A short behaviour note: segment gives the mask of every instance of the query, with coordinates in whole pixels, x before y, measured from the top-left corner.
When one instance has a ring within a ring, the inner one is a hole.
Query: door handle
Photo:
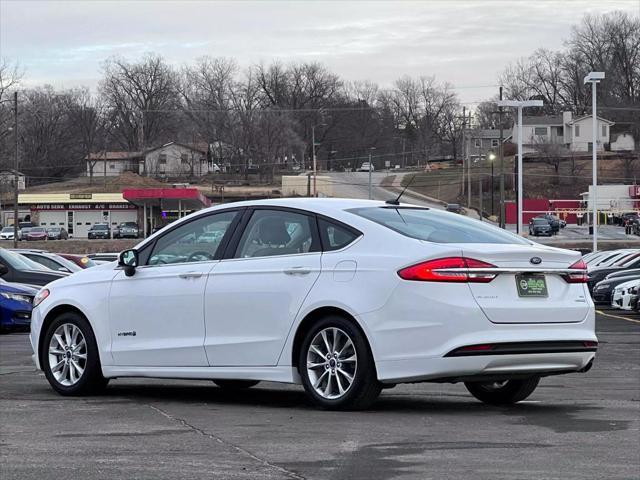
[[[288,275],[306,275],[310,273],[311,273],[311,269],[312,268],[299,266],[300,267],[293,267],[288,269],[284,269],[283,272]]]
[[[200,272],[186,272],[178,275],[180,279],[181,278],[183,279],[196,278],[200,278],[203,274]]]

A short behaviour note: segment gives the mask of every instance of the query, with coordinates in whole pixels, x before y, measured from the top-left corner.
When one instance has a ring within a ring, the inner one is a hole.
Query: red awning
[[[181,202],[184,208],[193,210],[211,206],[211,201],[196,188],[145,188],[141,189],[127,189],[123,190],[123,197],[128,201],[137,205],[153,205],[162,206],[167,209],[172,209],[177,208],[178,203]]]

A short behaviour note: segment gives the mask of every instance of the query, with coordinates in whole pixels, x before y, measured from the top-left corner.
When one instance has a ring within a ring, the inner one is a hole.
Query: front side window
[[[303,214],[288,211],[272,210],[256,210],[252,215],[244,231],[237,248],[235,258],[247,258],[301,254],[317,250],[312,233],[312,226],[313,218]]]
[[[347,210],[350,212],[365,218],[411,238],[437,243],[483,243],[506,244],[530,244],[530,242],[516,235],[479,221],[467,218],[463,216],[432,209],[399,207],[367,207]]]
[[[319,218],[318,223],[324,251],[330,251],[342,249],[351,243],[360,236],[360,234],[343,226],[338,225],[332,222],[327,221]]]
[[[153,265],[198,262],[216,259],[218,255],[223,253],[218,251],[225,235],[238,213],[237,211],[228,211],[204,216],[180,226],[158,239],[155,245],[147,263]]]

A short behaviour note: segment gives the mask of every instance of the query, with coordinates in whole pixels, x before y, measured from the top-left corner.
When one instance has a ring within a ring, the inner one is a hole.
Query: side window
[[[323,250],[328,251],[337,250],[345,247],[354,241],[359,235],[353,231],[344,227],[322,219],[318,219],[318,222],[323,245]]]
[[[235,258],[247,258],[299,254],[317,250],[317,246],[314,243],[312,232],[313,217],[293,212],[274,210],[256,210],[252,215],[244,231],[237,248]]]
[[[169,264],[213,260],[218,252],[219,247],[232,222],[239,213],[235,211],[207,215],[190,222],[171,231],[160,238],[155,245],[147,263],[149,265]]]

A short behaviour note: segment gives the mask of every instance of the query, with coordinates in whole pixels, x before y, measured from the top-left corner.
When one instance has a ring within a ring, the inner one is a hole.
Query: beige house
[[[587,152],[592,150],[592,116],[588,115],[574,118],[571,112],[564,112],[560,115],[550,116],[537,116],[523,117],[523,141],[525,153],[534,151],[536,145],[545,144],[554,144],[561,145],[571,151],[578,152]],[[605,145],[610,146],[610,128],[615,123],[598,116],[597,121],[597,151],[604,151]],[[514,124],[512,134],[515,142],[517,139],[517,125]]]

